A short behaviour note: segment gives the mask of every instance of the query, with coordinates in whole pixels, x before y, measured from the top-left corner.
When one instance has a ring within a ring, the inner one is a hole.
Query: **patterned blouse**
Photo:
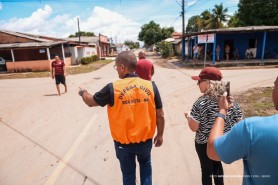
[[[203,96],[199,97],[197,101],[194,104],[191,111],[190,115],[198,122],[199,122],[199,127],[196,133],[195,139],[196,143],[200,144],[204,144],[207,143],[209,135],[215,121],[215,113],[219,112],[218,101],[215,99],[210,98],[207,94]],[[236,123],[242,118],[243,118],[243,114],[237,102],[235,100],[234,103],[234,107],[229,109],[228,108],[228,113],[226,117],[224,128],[224,132],[226,132],[230,130],[232,126]]]

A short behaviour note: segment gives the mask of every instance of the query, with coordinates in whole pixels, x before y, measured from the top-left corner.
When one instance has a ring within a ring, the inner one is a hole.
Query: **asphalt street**
[[[121,175],[119,163],[115,155],[113,140],[110,135],[106,107],[100,107],[90,108],[85,105],[78,94],[78,88],[83,87],[93,94],[110,82],[118,79],[117,73],[113,68],[113,62],[96,71],[84,74],[67,76],[68,92],[57,97],[54,79],[48,78],[20,79],[0,80],[0,185],[116,185],[121,184]],[[199,75],[200,69],[163,68],[155,64],[155,74],[153,78],[159,89],[162,98],[166,122],[163,147],[157,148],[153,147],[152,153],[153,175],[153,185],[166,185],[201,184],[201,173],[199,161],[194,147],[194,133],[190,130],[184,117],[184,112],[189,111],[195,100],[201,95],[195,81],[191,80],[190,75]],[[277,68],[269,68],[267,69],[253,69],[221,70],[225,81],[231,81],[231,93],[236,94],[254,87],[272,86],[277,75]],[[238,161],[230,165],[224,165],[225,185],[240,185],[243,172],[242,161]],[[140,179],[137,177],[138,185]]]

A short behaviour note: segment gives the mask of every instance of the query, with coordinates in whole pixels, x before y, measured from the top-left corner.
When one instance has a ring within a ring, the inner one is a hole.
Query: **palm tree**
[[[224,10],[222,2],[220,5],[215,5],[214,9],[212,9],[212,14],[210,15],[212,15],[209,21],[209,24],[207,26],[208,29],[216,29],[224,27],[223,24],[223,22],[227,22],[228,20],[229,15],[227,14],[228,10],[226,7]]]
[[[207,29],[208,27],[209,22],[212,16],[212,15],[209,10],[206,10],[202,12],[200,16],[200,17],[197,18],[198,31],[201,31],[203,29]]]

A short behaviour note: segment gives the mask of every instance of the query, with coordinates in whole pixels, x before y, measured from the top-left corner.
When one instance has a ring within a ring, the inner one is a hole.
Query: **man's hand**
[[[199,127],[199,123],[191,117],[190,113],[189,112],[185,112],[184,114],[186,119],[187,119],[189,128],[194,132],[198,132],[197,131]]]
[[[163,143],[163,137],[160,135],[156,135],[156,138],[155,136],[154,141],[155,147],[160,147]]]
[[[80,86],[79,89],[78,93],[82,98],[83,94],[84,93],[88,91],[82,88]]]
[[[190,113],[189,112],[185,112],[184,114],[186,119],[189,121],[191,118]]]

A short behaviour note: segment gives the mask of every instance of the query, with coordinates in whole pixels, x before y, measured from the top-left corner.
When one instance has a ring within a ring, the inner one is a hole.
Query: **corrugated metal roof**
[[[37,42],[21,43],[5,44],[0,44],[0,48],[3,49],[7,49],[20,48],[24,48],[41,47],[48,47],[61,44],[66,43],[68,42],[66,41],[60,41],[56,42]]]
[[[25,38],[41,42],[47,42],[51,40],[49,40],[40,38],[33,36],[32,37],[30,33],[29,35],[27,34],[16,32],[5,30],[0,30],[0,32],[1,32],[12,35]]]
[[[199,32],[189,33],[191,34],[186,34],[186,36],[191,35],[197,35],[211,33],[227,33],[244,32],[250,32],[267,31],[278,31],[278,26],[248,26],[246,27],[238,27],[228,28],[214,29],[206,30]]]
[[[80,42],[92,43],[96,43],[95,44],[99,41],[99,37],[97,36],[93,37],[80,37]],[[79,42],[79,37],[74,37],[70,38],[64,38],[64,40],[70,41]]]

